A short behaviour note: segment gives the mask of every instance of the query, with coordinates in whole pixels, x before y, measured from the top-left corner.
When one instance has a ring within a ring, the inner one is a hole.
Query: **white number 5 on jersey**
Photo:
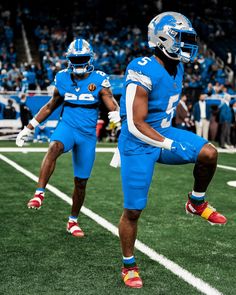
[[[152,60],[148,57],[144,57],[141,59],[142,60],[138,62],[138,64],[143,66],[147,64],[149,60],[150,61]]]
[[[166,128],[170,126],[172,118],[173,118],[174,113],[174,109],[173,105],[177,100],[178,102],[179,94],[176,95],[174,95],[170,97],[168,105],[166,110],[167,118],[163,119],[161,123],[161,127],[164,128]]]

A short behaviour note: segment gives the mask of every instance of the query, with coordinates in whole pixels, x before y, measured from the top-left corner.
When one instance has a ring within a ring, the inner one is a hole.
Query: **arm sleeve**
[[[127,118],[128,128],[129,132],[142,141],[150,145],[157,147],[166,149],[171,150],[171,146],[173,142],[173,140],[167,138],[162,142],[154,140],[140,132],[136,127],[133,121],[133,104],[135,96],[137,85],[136,83],[130,83],[126,88],[126,106]]]

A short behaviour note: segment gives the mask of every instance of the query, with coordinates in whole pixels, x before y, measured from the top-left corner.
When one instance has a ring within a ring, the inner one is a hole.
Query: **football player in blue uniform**
[[[123,258],[122,278],[127,286],[134,288],[141,288],[143,284],[134,257],[134,245],[137,233],[137,222],[142,211],[146,206],[149,188],[152,178],[154,167],[156,162],[167,164],[175,164],[196,163],[193,171],[194,179],[194,184],[185,206],[186,212],[192,214],[201,216],[212,224],[226,224],[226,218],[211,207],[205,200],[205,193],[215,171],[217,163],[217,149],[206,140],[189,131],[178,129],[171,126],[171,122],[181,95],[184,70],[183,63],[193,62],[197,54],[198,48],[196,40],[196,33],[190,21],[180,13],[172,12],[165,12],[156,16],[150,23],[148,27],[148,37],[149,47],[154,48],[154,56],[137,58],[130,62],[126,70],[124,90],[120,101],[120,112],[122,123],[122,127],[118,142],[121,164],[122,187],[124,195],[124,210],[120,220],[119,229]]]
[[[80,237],[84,236],[84,233],[78,224],[77,218],[85,197],[85,192],[87,181],[90,176],[95,157],[96,137],[96,127],[98,116],[98,106],[102,100],[109,111],[108,116],[111,122],[119,122],[119,106],[114,98],[110,88],[109,77],[103,72],[94,70],[93,62],[94,54],[91,46],[85,39],[75,39],[69,46],[66,55],[68,62],[68,68],[57,73],[55,79],[55,86],[53,95],[49,102],[42,107],[38,113],[22,131],[17,135],[16,144],[21,147],[24,143],[24,138],[29,135],[32,130],[42,122],[46,120],[51,113],[58,107],[63,104],[63,109],[60,121],[51,137],[48,151],[43,160],[40,172],[37,188],[34,196],[27,204],[28,208],[40,209],[44,198],[45,188],[55,168],[57,158],[62,154],[72,150],[72,154],[74,174],[74,183],[73,202],[66,230],[74,236]]]

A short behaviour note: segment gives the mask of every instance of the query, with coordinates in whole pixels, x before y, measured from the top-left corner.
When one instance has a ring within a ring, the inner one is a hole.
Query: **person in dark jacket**
[[[27,126],[29,122],[33,117],[31,112],[29,108],[26,104],[26,94],[23,93],[21,96],[20,107],[20,117],[22,125],[22,129],[25,127],[23,126]]]
[[[14,106],[13,105],[13,100],[9,99],[8,102],[8,103],[3,110],[3,118],[6,119],[16,119],[16,111]]]

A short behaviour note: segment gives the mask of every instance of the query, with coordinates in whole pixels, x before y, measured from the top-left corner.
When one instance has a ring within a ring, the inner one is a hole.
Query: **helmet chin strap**
[[[173,60],[180,60],[180,57],[176,56],[178,57],[174,57],[169,54],[163,46],[162,49],[162,50],[167,57]]]
[[[167,57],[173,60],[178,60],[184,62],[189,62],[190,60],[190,54],[186,52],[183,52],[181,49],[181,55],[179,55],[176,57],[171,56],[166,50],[163,46],[162,50]]]

